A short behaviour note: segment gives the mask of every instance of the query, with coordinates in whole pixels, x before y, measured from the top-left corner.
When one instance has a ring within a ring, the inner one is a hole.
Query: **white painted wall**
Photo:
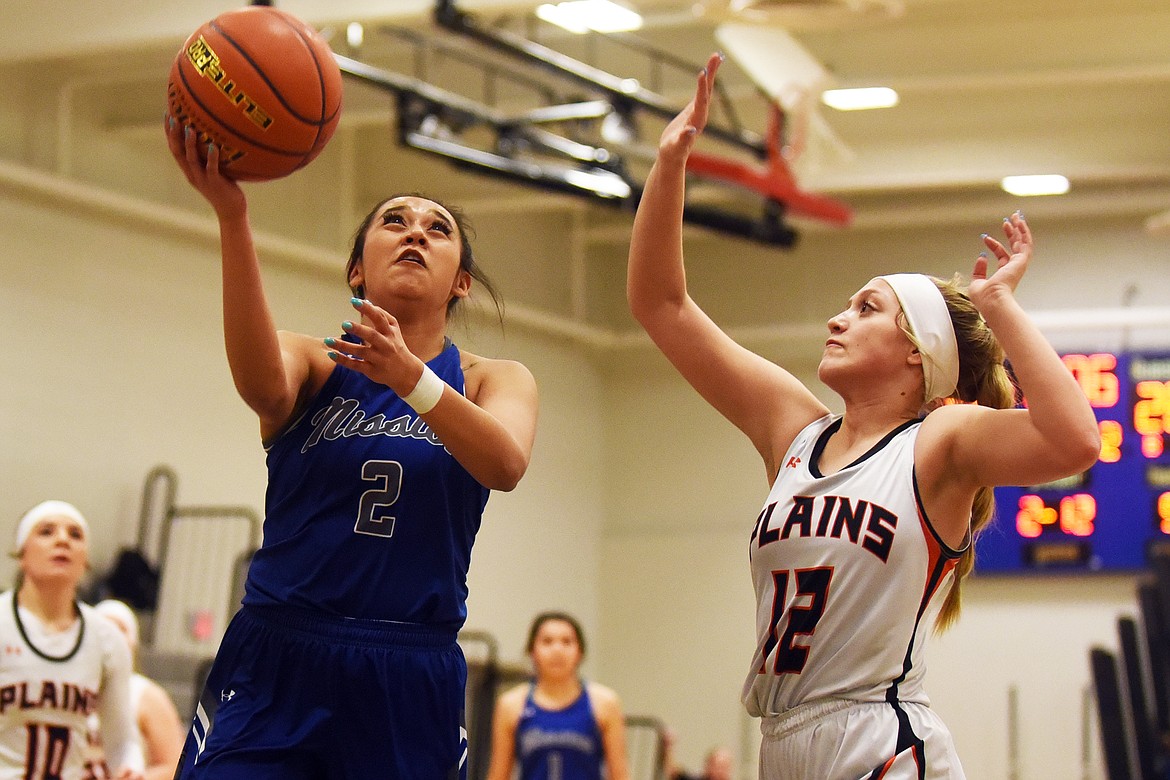
[[[968,777],[978,778],[1104,778],[1095,709],[1090,711],[1088,740],[1083,737],[1085,693],[1091,686],[1088,651],[1093,644],[1117,649],[1116,619],[1122,614],[1136,615],[1135,580],[1127,575],[1085,577],[973,578],[966,585],[963,616],[955,628],[934,641],[926,687],[936,708],[952,730]],[[1017,689],[1016,773],[1010,774],[1012,751],[1009,732],[1009,687]],[[1087,772],[1083,767],[1086,751],[1089,759]]]

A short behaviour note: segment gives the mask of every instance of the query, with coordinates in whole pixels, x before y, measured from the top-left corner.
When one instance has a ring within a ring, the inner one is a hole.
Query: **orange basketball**
[[[223,13],[197,29],[184,44],[171,67],[168,88],[169,111],[176,120],[198,131],[198,147],[204,156],[209,142],[219,147],[221,170],[232,179],[259,181],[284,177],[308,164],[321,152],[335,130],[341,114],[342,76],[326,40],[314,29],[290,13],[268,6],[250,6]]]

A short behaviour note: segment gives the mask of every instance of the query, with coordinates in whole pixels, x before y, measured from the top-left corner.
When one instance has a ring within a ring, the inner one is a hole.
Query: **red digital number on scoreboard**
[[[1063,362],[1077,380],[1093,408],[1111,408],[1118,403],[1120,395],[1120,384],[1116,373],[1117,357],[1110,353],[1098,353],[1090,355],[1068,354],[1062,356]]]
[[[1145,380],[1135,384],[1135,392],[1138,399],[1133,406],[1133,422],[1135,430],[1141,438],[1141,451],[1146,458],[1154,459],[1160,457],[1164,450],[1164,434],[1170,433],[1170,381]]]
[[[1055,527],[1065,534],[1070,536],[1087,537],[1094,533],[1097,510],[1096,501],[1092,495],[1085,493],[1078,493],[1061,498],[1057,508],[1047,506],[1040,496],[1033,494],[1027,494],[1020,497],[1016,519],[1017,532],[1024,538],[1036,538],[1048,527]]]
[[[1120,422],[1113,420],[1103,420],[1098,422],[1101,441],[1101,451],[1098,460],[1103,463],[1117,463],[1121,458],[1121,448],[1124,438],[1124,429]]]

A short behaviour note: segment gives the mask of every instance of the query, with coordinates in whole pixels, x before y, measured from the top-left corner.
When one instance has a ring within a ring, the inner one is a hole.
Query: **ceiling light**
[[[1049,174],[1047,175],[1030,175],[1008,176],[1003,178],[1001,183],[1002,189],[1012,195],[1021,196],[1057,195],[1067,193],[1070,187],[1068,179],[1064,175]]]
[[[350,22],[346,28],[346,36],[347,44],[352,48],[360,48],[364,40],[364,26],[359,22]]]
[[[540,19],[557,25],[573,33],[582,34],[591,30],[602,33],[623,32],[639,29],[642,25],[642,17],[632,10],[609,0],[567,0],[554,4],[544,4],[537,7],[536,14]]]
[[[637,139],[637,131],[628,113],[617,111],[611,111],[602,121],[600,127],[600,135],[605,142],[612,144],[630,144]]]
[[[599,197],[625,199],[631,195],[632,191],[630,185],[613,172],[607,171],[586,171],[571,169],[563,170],[563,180],[576,187],[592,192]]]
[[[822,101],[827,105],[835,109],[844,111],[886,108],[898,105],[898,95],[893,89],[886,87],[867,87],[865,88],[839,89],[827,90],[822,93]]]

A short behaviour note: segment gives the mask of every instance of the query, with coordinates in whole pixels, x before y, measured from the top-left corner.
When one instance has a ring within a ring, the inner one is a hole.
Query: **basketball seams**
[[[305,47],[313,63],[317,78],[321,103],[319,112],[322,118],[321,122],[317,124],[317,133],[310,150],[306,155],[302,165],[306,164],[318,155],[328,138],[322,139],[325,128],[329,126],[340,111],[340,99],[337,109],[326,118],[328,107],[327,103],[329,95],[322,64],[318,57],[319,52],[311,39],[305,35],[298,25],[292,24],[290,20],[282,18],[281,21],[288,25]]]
[[[298,30],[286,20],[277,16],[280,22],[291,28],[297,34],[297,38],[310,52],[310,56],[318,75],[318,85],[322,108],[319,119],[304,116],[289,103],[280,89],[273,83],[268,74],[244,47],[241,42],[228,31],[212,20],[207,27],[220,35],[251,67],[255,75],[259,76],[279,102],[292,117],[306,124],[319,128],[330,121],[324,117],[324,105],[326,97],[323,80],[320,76],[320,64]]]
[[[322,139],[325,127],[332,123],[340,110],[341,100],[338,101],[338,107],[328,118],[324,118],[329,108],[327,104],[328,94],[323,67],[318,57],[319,52],[313,44],[312,40],[306,37],[301,30],[294,25],[290,25],[306,47],[314,65],[318,79],[319,93],[321,97],[321,104],[320,113],[324,121],[318,125],[317,135],[312,145],[312,151],[307,155],[306,164],[320,152],[328,138]]]
[[[321,101],[320,112],[322,119],[320,124],[324,125],[332,121],[340,111],[340,99],[336,110],[326,116],[329,109],[328,102],[329,93],[325,80],[324,68],[319,58],[320,52],[311,37],[305,35],[302,29],[288,20],[282,20],[289,26],[301,41],[313,63],[317,78]]]
[[[205,120],[214,123],[215,127],[225,135],[229,135],[244,142],[249,146],[269,153],[287,157],[300,157],[305,154],[300,150],[281,149],[261,142],[238,131],[224,121],[206,105],[189,81],[185,69],[181,66],[178,70],[182,85],[182,89],[175,97],[181,104],[186,98],[194,103],[201,111]]]

